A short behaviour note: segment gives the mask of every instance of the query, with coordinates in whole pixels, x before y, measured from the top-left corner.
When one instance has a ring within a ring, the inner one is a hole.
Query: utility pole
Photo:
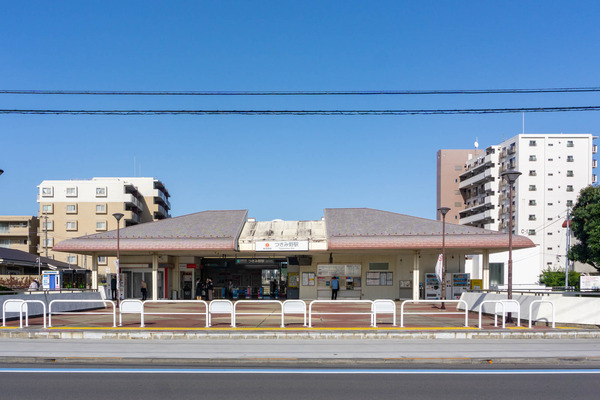
[[[566,229],[567,227],[566,236],[566,254],[565,275],[565,291],[568,290],[569,284],[569,259],[568,254],[570,246],[570,211],[568,206],[567,209],[567,224]]]

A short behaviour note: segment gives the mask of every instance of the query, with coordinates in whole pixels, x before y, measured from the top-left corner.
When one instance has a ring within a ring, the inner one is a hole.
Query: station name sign
[[[261,241],[259,242],[255,242],[255,251],[273,252],[284,251],[308,251],[308,241]]]

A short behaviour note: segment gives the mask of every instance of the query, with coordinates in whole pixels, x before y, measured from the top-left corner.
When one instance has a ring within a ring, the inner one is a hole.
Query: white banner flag
[[[443,259],[443,255],[441,254],[440,254],[437,261],[435,268],[435,273],[441,285],[443,283],[442,276]]]

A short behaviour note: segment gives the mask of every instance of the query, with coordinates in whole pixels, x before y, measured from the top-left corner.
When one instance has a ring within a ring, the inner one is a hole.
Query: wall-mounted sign
[[[308,241],[262,241],[260,242],[255,242],[255,251],[277,252],[282,251],[308,251]]]

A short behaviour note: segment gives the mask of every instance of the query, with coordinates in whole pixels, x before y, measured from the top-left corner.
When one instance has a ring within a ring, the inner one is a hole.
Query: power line
[[[570,106],[566,107],[532,107],[473,109],[426,109],[376,110],[92,110],[46,109],[0,109],[0,114],[26,114],[49,115],[174,115],[268,115],[331,116],[370,115],[443,115],[466,114],[495,114],[518,113],[565,112],[600,111],[600,106]]]
[[[84,90],[23,90],[19,89],[13,90],[0,90],[0,94],[27,95],[84,95],[123,96],[332,96],[381,95],[472,95],[495,94],[524,94],[547,93],[567,93],[600,92],[600,87],[575,87],[569,88],[493,89],[461,89],[439,90],[375,90],[359,91],[355,90],[341,91],[106,91]]]

